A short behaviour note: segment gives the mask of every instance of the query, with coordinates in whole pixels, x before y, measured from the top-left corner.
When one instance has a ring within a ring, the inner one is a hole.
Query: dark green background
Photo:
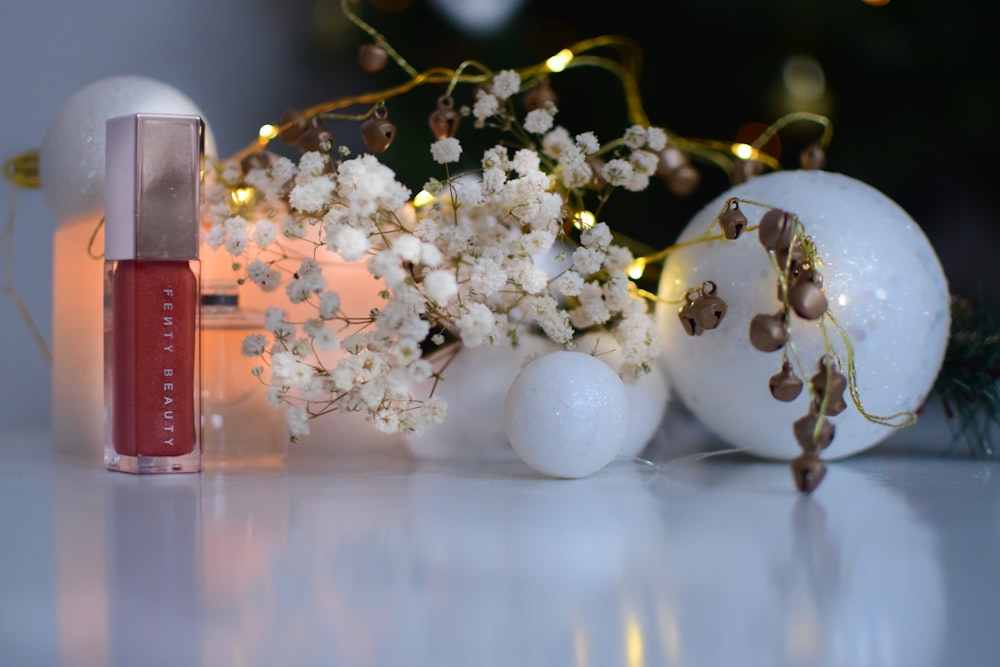
[[[730,141],[744,123],[770,123],[784,112],[774,101],[784,61],[793,54],[811,54],[824,67],[834,131],[826,168],[866,181],[899,203],[922,226],[942,259],[953,293],[973,296],[981,289],[995,302],[997,253],[1000,248],[997,207],[994,201],[1000,110],[1000,54],[993,5],[896,0],[876,8],[857,0],[792,0],[653,2],[622,0],[601,3],[525,0],[507,24],[488,34],[466,34],[430,2],[417,0],[401,11],[385,11],[364,0],[357,8],[416,67],[453,66],[470,57],[497,69],[533,64],[575,40],[611,33],[634,37],[643,47],[645,59],[640,83],[650,121],[680,135]],[[301,91],[301,104],[401,83],[406,78],[394,67],[370,76],[354,68],[356,48],[368,38],[343,20],[336,0],[324,0],[303,12],[302,67],[331,73],[330,91]],[[694,212],[728,186],[728,175],[708,166],[699,190],[687,198],[674,197],[658,180],[648,193],[615,196],[607,217],[618,228],[656,247],[669,244]],[[625,125],[624,107],[616,80],[598,70],[579,70],[556,77],[561,122],[574,132],[595,129],[602,140],[613,138]],[[390,104],[390,118],[400,127],[397,141],[383,157],[409,186],[417,189],[429,172],[427,117],[442,89],[431,86]],[[798,148],[815,129],[784,133],[783,166],[796,167]],[[351,126],[337,127],[338,140],[356,150],[362,149]],[[471,90],[457,91],[456,104],[471,102]]]

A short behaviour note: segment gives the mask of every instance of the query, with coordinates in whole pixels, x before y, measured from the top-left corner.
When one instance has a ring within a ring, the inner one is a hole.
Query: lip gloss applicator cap
[[[199,307],[200,186],[205,125],[200,117],[141,113],[107,120],[105,192],[105,344],[105,466],[112,470],[135,473],[198,472],[202,466]]]
[[[200,117],[141,113],[108,120],[107,139],[105,209],[105,260],[144,259],[199,259],[199,189],[204,140],[204,123]]]

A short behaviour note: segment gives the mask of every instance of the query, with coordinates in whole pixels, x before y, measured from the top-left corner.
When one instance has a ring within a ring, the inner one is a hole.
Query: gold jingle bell
[[[668,146],[660,152],[657,168],[657,173],[667,185],[668,189],[677,196],[687,196],[697,188],[701,181],[701,174],[691,163],[686,154],[675,146]]]
[[[824,168],[826,163],[826,153],[822,148],[815,144],[810,144],[803,149],[800,153],[800,165],[803,170],[820,170]]]
[[[536,86],[525,93],[523,101],[526,110],[529,111],[544,108],[547,103],[557,104],[558,100],[558,96],[551,87],[548,78],[545,78]]]
[[[789,302],[798,316],[808,320],[816,320],[822,317],[828,310],[828,301],[818,281],[814,280],[799,280],[789,290]]]
[[[791,245],[795,226],[793,217],[784,210],[772,208],[762,216],[759,223],[758,234],[759,241],[766,249],[776,251],[788,249]]]
[[[305,130],[298,139],[298,146],[304,152],[315,152],[330,153],[335,145],[335,138],[333,133],[324,126],[319,118],[315,117],[310,120],[308,129]]]
[[[733,240],[738,238],[746,227],[748,223],[747,218],[740,209],[737,199],[731,199],[727,206],[727,210],[720,215],[718,219],[724,235],[726,239]]]
[[[791,465],[791,468],[796,487],[801,492],[808,494],[815,490],[819,485],[825,476],[826,472],[826,467],[823,461],[817,456],[812,454],[805,453],[794,459]]]
[[[777,297],[779,301],[785,301],[785,289],[786,285],[790,291],[793,287],[800,282],[812,282],[817,284],[817,286],[822,286],[822,276],[818,274],[810,263],[806,261],[797,261],[793,259],[784,275],[784,280],[779,278],[777,281]],[[782,264],[783,270],[786,265]]]
[[[749,328],[749,338],[753,347],[762,352],[773,352],[782,348],[788,340],[788,333],[786,327],[787,316],[783,310],[775,314],[758,314],[751,321]]]
[[[300,137],[309,127],[308,121],[302,111],[295,109],[288,109],[282,116],[280,122],[281,129],[280,134],[281,139],[286,142],[293,145],[298,143]]]
[[[835,426],[829,419],[823,418],[817,433],[817,425],[821,417],[812,412],[794,422],[793,427],[793,432],[798,443],[805,452],[815,454],[829,446],[835,436]]]
[[[382,46],[372,43],[359,45],[358,52],[358,62],[362,70],[369,73],[377,72],[383,69],[386,65],[388,61],[388,54]]]
[[[460,115],[454,108],[454,101],[452,97],[444,95],[438,98],[436,110],[431,113],[428,120],[430,128],[434,136],[437,140],[456,136],[460,122]]]
[[[828,416],[835,416],[841,413],[846,409],[847,405],[843,395],[847,387],[847,381],[845,376],[834,368],[835,361],[827,355],[819,360],[819,370],[810,380],[810,385],[816,397],[815,402],[815,408],[817,412],[822,406],[825,399],[826,405],[823,413]]]
[[[267,154],[261,150],[250,154],[240,160],[240,164],[241,170],[244,175],[255,169],[266,169],[270,167],[270,161]]]
[[[789,361],[786,359],[783,363],[781,371],[770,378],[769,383],[769,388],[772,395],[775,399],[784,402],[790,402],[795,400],[800,394],[804,385],[803,381],[795,374]]]
[[[700,288],[689,291],[687,295],[685,304],[679,309],[678,316],[686,332],[690,335],[699,335],[705,331],[718,327],[728,309],[726,302],[716,295],[716,284],[711,281],[706,281]]]
[[[364,142],[367,148],[374,153],[384,152],[392,142],[396,133],[396,126],[388,120],[386,107],[381,103],[376,106],[372,117],[362,123],[360,131]]]

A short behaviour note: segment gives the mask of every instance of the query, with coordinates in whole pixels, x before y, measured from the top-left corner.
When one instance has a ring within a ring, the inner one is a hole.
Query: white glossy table
[[[519,667],[681,665],[730,667],[798,665],[891,666],[1000,665],[1000,479],[995,463],[916,455],[888,445],[831,466],[823,485],[809,497],[794,492],[787,466],[733,456],[653,462],[618,461],[593,477],[574,481],[541,479],[517,463],[446,464],[411,461],[401,449],[291,456],[285,469],[142,478],[105,471],[94,463],[53,456],[47,432],[0,436],[0,665],[157,665],[196,666],[290,665]]]

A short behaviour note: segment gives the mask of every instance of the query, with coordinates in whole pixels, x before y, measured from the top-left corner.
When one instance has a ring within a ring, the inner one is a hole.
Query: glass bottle
[[[249,467],[270,467],[282,465],[286,454],[286,441],[280,411],[266,403],[266,387],[260,379],[252,374],[252,369],[260,364],[259,358],[246,357],[241,352],[242,341],[250,334],[263,332],[264,315],[260,312],[240,309],[238,286],[232,282],[205,282],[201,300],[202,354],[202,420],[203,462],[204,466]]]

